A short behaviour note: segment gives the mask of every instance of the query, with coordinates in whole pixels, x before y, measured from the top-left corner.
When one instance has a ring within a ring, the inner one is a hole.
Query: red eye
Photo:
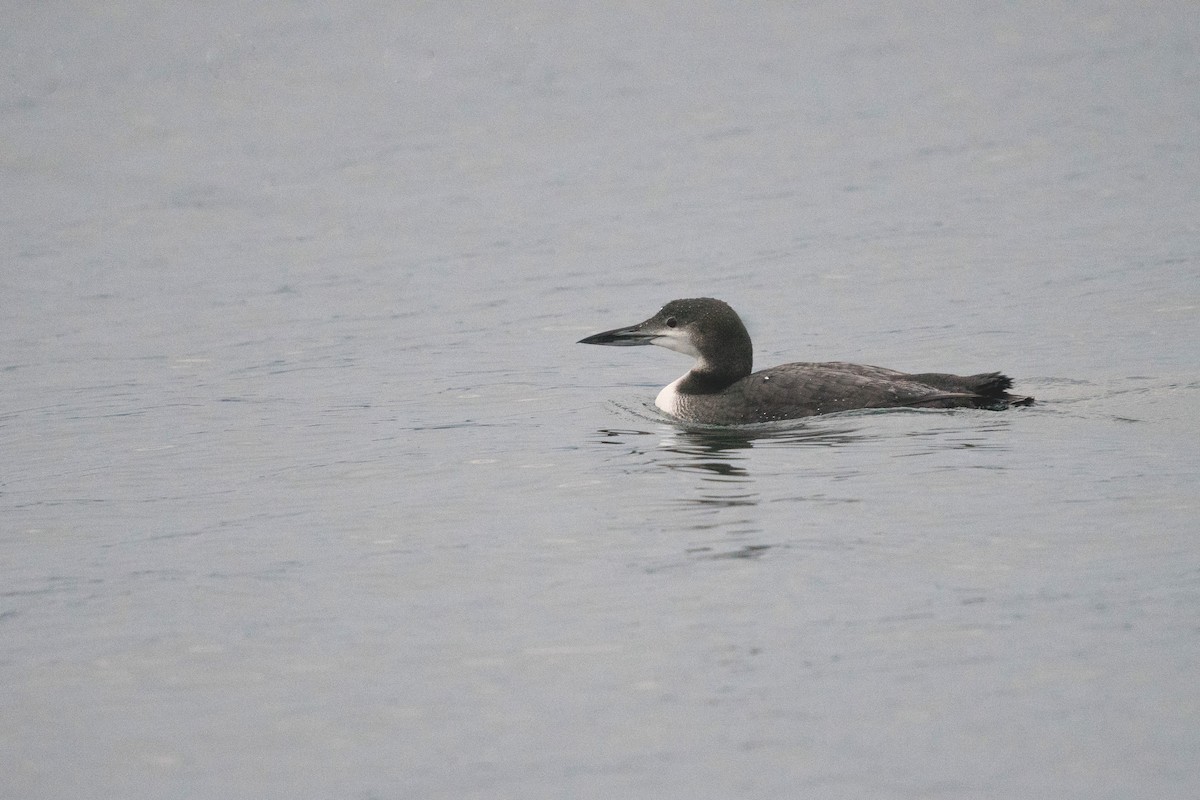
[[[666,321],[666,325],[671,328],[675,328],[677,326],[677,322],[676,318],[672,317],[668,317]]]

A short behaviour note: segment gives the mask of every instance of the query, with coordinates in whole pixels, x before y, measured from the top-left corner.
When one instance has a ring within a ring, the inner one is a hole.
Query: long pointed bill
[[[633,346],[653,344],[657,334],[643,332],[640,324],[603,332],[592,335],[578,341],[578,343],[615,346]]]

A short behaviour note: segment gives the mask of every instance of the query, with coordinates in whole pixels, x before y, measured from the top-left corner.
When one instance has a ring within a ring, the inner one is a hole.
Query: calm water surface
[[[909,4],[491,5],[478,9],[412,4],[210,6],[32,4],[12,11],[0,37],[0,239],[8,256],[0,267],[0,543],[0,796],[28,798],[528,798],[532,797],[1191,798],[1200,793],[1200,426],[1200,11],[1189,2],[940,7]],[[915,371],[1007,371],[1040,404],[1008,412],[863,412],[743,430],[686,429],[653,410],[654,393],[689,366],[678,353],[578,347],[582,335],[646,318],[670,298],[718,295],[740,310],[755,338],[758,367],[790,360],[850,360]]]

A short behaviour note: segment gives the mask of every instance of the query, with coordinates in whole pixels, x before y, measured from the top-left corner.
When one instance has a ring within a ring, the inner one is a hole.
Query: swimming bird
[[[587,336],[578,343],[617,346],[658,345],[696,358],[690,371],[660,391],[654,403],[663,411],[684,421],[711,424],[744,424],[797,418],[857,409],[900,408],[971,408],[996,410],[1031,404],[1034,398],[1008,394],[1012,379],[998,372],[964,376],[942,373],[910,374],[878,367],[839,362],[797,362],[752,372],[752,341],[742,321],[728,304],[712,297],[673,300],[644,322]]]

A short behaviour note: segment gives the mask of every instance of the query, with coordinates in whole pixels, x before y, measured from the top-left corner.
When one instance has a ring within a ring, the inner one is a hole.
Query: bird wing
[[[743,380],[745,404],[749,409],[762,409],[757,418],[763,420],[830,413],[852,409],[935,405],[968,396],[957,392],[948,391],[910,380],[905,373],[877,367],[836,362],[788,364],[754,373]]]

